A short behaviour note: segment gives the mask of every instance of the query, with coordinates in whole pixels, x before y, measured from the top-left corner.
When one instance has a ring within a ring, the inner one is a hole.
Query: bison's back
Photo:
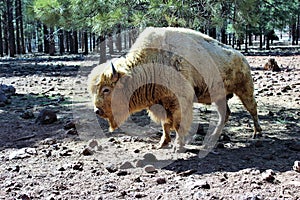
[[[177,64],[176,68],[188,79],[193,86],[198,88],[201,93],[208,88],[212,91],[208,91],[211,96],[214,92],[218,94],[220,85],[226,89],[226,93],[232,93],[239,84],[245,80],[251,79],[250,69],[248,63],[241,53],[228,46],[227,46],[208,36],[199,32],[190,29],[182,28],[174,28],[170,27],[166,28],[155,28],[151,27],[145,29],[140,35],[128,54],[128,59],[140,56],[141,62],[152,62],[155,58],[155,62],[162,62],[168,64]]]

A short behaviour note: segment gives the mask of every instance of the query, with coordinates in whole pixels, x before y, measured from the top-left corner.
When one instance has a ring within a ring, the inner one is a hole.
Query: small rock
[[[51,110],[47,109],[42,109],[44,110],[41,110],[36,120],[36,123],[45,124],[50,124],[55,122],[56,120],[57,122],[57,116],[55,112]]]
[[[266,64],[265,62],[264,69],[265,70],[270,70],[274,72],[278,72],[281,71],[281,70],[274,58],[270,58]]]
[[[220,141],[224,141],[228,142],[231,141],[230,135],[229,137],[227,134],[222,134],[220,138]]]
[[[27,110],[25,111],[22,113],[21,113],[20,117],[24,119],[30,119],[34,118],[34,115],[32,111]]]
[[[108,192],[113,192],[118,189],[117,188],[115,185],[111,184],[106,184],[102,186],[101,189],[102,190]]]
[[[274,113],[271,111],[269,111],[268,114],[268,116],[272,116],[270,117],[274,116]]]
[[[68,149],[65,150],[60,153],[60,156],[71,156],[71,154],[72,150]]]
[[[286,92],[290,90],[292,90],[292,88],[288,85],[284,87],[283,87],[281,91],[282,92]]]
[[[293,166],[293,170],[297,172],[300,172],[300,161],[295,161]]]
[[[71,122],[67,122],[64,126],[64,129],[67,130],[74,128],[75,130],[76,127],[74,122],[73,121],[69,121]]]
[[[120,169],[127,169],[134,168],[133,164],[130,162],[127,161],[123,163],[122,164],[120,167]]]
[[[216,146],[216,148],[224,149],[225,147],[226,146],[222,143],[218,143]]]
[[[146,194],[142,193],[137,193],[136,195],[135,193],[135,198],[142,198],[148,196]]]
[[[57,170],[60,171],[66,171],[66,169],[64,167],[60,166],[60,168],[59,166]]]
[[[83,163],[81,162],[77,162],[79,163],[74,164],[73,169],[74,170],[83,171]]]
[[[292,150],[295,151],[300,151],[300,142],[296,142],[292,144],[288,147]]]
[[[265,171],[262,175],[263,180],[264,180],[268,182],[273,183],[275,180],[275,175],[276,175],[274,171],[271,169],[269,169]]]
[[[101,151],[102,150],[102,146],[98,144],[98,141],[94,139],[93,139],[89,141],[88,144],[89,147],[96,151]]]
[[[146,165],[144,168],[145,172],[150,173],[156,173],[157,172],[156,168],[152,165]]]
[[[72,128],[66,131],[67,136],[68,135],[78,135],[78,133],[76,129],[74,128]]]
[[[87,147],[83,149],[85,150],[82,151],[82,155],[87,156],[93,155],[94,153],[93,149],[89,148],[91,147]]]
[[[32,155],[37,155],[37,152],[35,148],[24,148],[17,150],[10,153],[9,158],[9,160],[16,159],[21,159],[29,157]]]
[[[123,170],[122,170],[118,172],[117,175],[118,176],[125,176],[129,173],[127,171]]]
[[[257,140],[256,142],[255,140],[254,146],[260,148],[258,147],[263,147],[263,142],[261,140]]]
[[[116,166],[112,165],[108,165],[110,166],[105,167],[108,172],[113,173],[117,171],[118,170]]]
[[[142,178],[138,177],[134,179],[134,182],[139,182],[139,183],[143,181],[140,179]]]
[[[17,165],[13,167],[10,167],[6,170],[8,171],[15,172],[19,172],[20,170],[20,166]]]
[[[194,169],[190,169],[192,170],[189,170],[178,173],[178,175],[186,177],[185,176],[193,175],[192,174],[198,171]]]
[[[39,143],[42,145],[53,145],[57,143],[56,139],[51,138],[47,138],[43,140]]]
[[[205,180],[198,180],[198,181],[190,183],[191,184],[186,184],[190,186],[188,187],[193,190],[194,189],[200,188],[205,189],[209,189],[211,188],[207,181]]]
[[[162,177],[159,178],[155,181],[159,184],[165,184],[166,183],[166,179]]]
[[[135,153],[139,153],[141,151],[139,149],[135,149],[134,152]]]
[[[30,196],[26,194],[22,194],[20,195],[19,195],[18,199],[25,200],[31,200]]]
[[[7,103],[7,97],[0,89],[0,102],[3,102],[5,104],[6,101]],[[1,92],[2,92],[2,93],[1,94]]]
[[[16,93],[16,89],[11,85],[9,85],[1,84],[0,86],[0,90],[4,91],[3,92],[7,94],[12,95]]]
[[[144,161],[147,162],[156,162],[157,160],[156,156],[151,153],[147,153],[142,157],[144,157]]]
[[[139,168],[145,166],[145,164],[143,160],[137,160],[137,163],[136,161],[135,166]]]

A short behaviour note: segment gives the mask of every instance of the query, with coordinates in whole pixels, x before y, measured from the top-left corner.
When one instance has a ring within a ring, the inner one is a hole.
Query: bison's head
[[[114,90],[118,87],[116,87],[118,80],[125,74],[122,72],[117,72],[113,64],[111,63],[111,67],[102,73],[96,73],[95,71],[91,73],[92,79],[89,84],[89,89],[93,99],[94,106],[94,110],[97,115],[109,121],[110,127],[110,131],[112,131],[119,127],[116,119],[113,114],[112,103],[113,94]],[[118,100],[118,97],[114,98]],[[117,107],[116,110],[118,109]]]

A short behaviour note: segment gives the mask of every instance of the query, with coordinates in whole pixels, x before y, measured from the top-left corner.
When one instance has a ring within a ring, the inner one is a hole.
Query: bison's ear
[[[119,74],[116,70],[112,62],[111,61],[112,73],[112,82],[117,82],[120,77],[119,78]]]

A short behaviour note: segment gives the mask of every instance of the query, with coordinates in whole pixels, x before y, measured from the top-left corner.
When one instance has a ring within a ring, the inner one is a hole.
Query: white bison
[[[215,103],[219,117],[218,124],[211,135],[211,139],[218,138],[225,123],[228,119],[230,112],[227,101],[233,94],[237,95],[254,120],[254,138],[257,132],[261,132],[257,114],[257,105],[253,95],[254,89],[249,65],[243,55],[237,51],[199,32],[188,29],[187,28],[146,28],[139,36],[127,55],[110,63],[100,65],[93,69],[89,77],[88,86],[93,99],[96,114],[108,120],[111,132],[117,128],[133,113],[146,109],[153,120],[162,124],[163,132],[159,147],[167,146],[171,140],[169,131],[173,130],[177,133],[175,149],[181,151],[184,144],[184,137],[189,131],[192,121],[192,112],[193,102],[208,104]]]

